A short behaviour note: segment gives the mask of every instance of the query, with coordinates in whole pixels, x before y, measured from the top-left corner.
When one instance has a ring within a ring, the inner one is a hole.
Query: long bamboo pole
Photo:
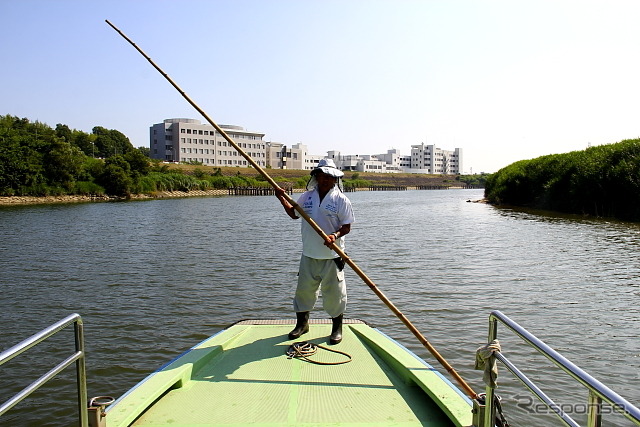
[[[426,338],[409,320],[384,294],[373,282],[339,246],[332,244],[331,248],[343,259],[382,301],[402,322],[458,383],[470,398],[474,399],[478,396],[473,390],[454,369],[429,342]],[[205,112],[139,47],[126,35],[108,20],[105,21],[139,52],[185,99],[197,111],[222,135],[224,139],[246,159],[264,178],[275,189],[279,188],[278,184],[221,128]],[[325,241],[329,238],[324,232],[287,193],[283,194],[287,200],[294,208]]]

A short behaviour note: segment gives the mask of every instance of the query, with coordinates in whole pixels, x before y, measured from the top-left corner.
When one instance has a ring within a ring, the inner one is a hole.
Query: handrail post
[[[597,394],[590,390],[588,400],[587,409],[588,413],[587,426],[590,427],[602,427],[602,400]]]
[[[492,427],[495,425],[496,409],[494,400],[495,398],[494,388],[487,384],[485,390],[485,408],[484,427]],[[488,344],[497,338],[497,319],[490,315],[489,322]],[[492,354],[486,362],[490,367],[494,362],[496,356]]]
[[[86,375],[86,355],[84,345],[84,328],[82,319],[78,318],[74,324],[75,346],[77,352],[84,355],[76,360],[76,373],[78,388],[78,402],[79,424],[82,427],[88,427],[88,409],[87,411],[88,397]]]

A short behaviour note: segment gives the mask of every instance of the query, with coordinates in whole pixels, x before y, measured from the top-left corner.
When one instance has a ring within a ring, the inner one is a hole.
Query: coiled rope
[[[290,345],[286,353],[289,359],[294,358],[301,358],[311,363],[322,365],[337,365],[347,363],[351,361],[352,357],[348,354],[344,352],[332,349],[316,344],[309,342],[304,341],[300,342],[296,342]],[[349,358],[347,360],[336,362],[322,362],[310,359],[309,357],[317,353],[318,348],[343,355]]]

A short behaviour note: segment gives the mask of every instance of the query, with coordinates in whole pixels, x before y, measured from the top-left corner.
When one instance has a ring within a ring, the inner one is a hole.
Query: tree
[[[12,195],[21,192],[23,188],[44,183],[42,160],[42,148],[47,145],[45,137],[40,140],[39,136],[48,136],[47,127],[39,123],[31,124],[28,119],[8,115],[0,117],[0,194]]]
[[[55,131],[57,137],[59,138],[63,138],[67,143],[71,143],[73,139],[72,131],[70,129],[67,125],[62,124],[58,123],[56,126]]]
[[[15,136],[1,137],[0,148],[0,194],[9,195],[14,195],[21,187],[41,183],[44,179],[42,173],[41,163],[38,160],[40,154],[25,147],[21,146],[19,137]]]
[[[108,194],[129,195],[133,186],[141,176],[149,174],[149,159],[143,151],[134,149],[127,137],[119,131],[96,126],[91,134],[71,129],[65,124],[57,123],[55,130],[43,123],[31,122],[27,119],[8,115],[0,117],[0,195],[39,195],[52,193],[60,194],[79,190],[78,183],[82,181],[83,192],[99,183],[104,186]],[[106,157],[106,161],[93,158],[96,156]]]
[[[150,149],[149,147],[145,147],[141,146],[136,149],[142,153],[142,154],[148,158],[150,158]]]
[[[100,126],[95,126],[92,131],[96,137],[95,144],[97,150],[97,154],[99,157],[106,158],[120,154],[124,154],[134,149],[128,138],[123,134],[116,130],[109,130]]]
[[[90,134],[80,131],[76,131],[74,130],[72,134],[72,144],[76,146],[83,151],[85,155],[93,157],[97,157],[97,152],[95,144],[97,137],[96,135]]]
[[[80,173],[82,169],[83,161],[85,156],[78,147],[73,146],[64,140],[59,138],[54,138],[54,142],[50,145],[50,149],[44,156],[44,165],[47,177],[50,184],[62,184],[65,188],[69,189]]]
[[[125,160],[129,163],[131,172],[138,175],[147,175],[150,169],[150,165],[149,158],[143,154],[143,152],[138,149],[135,149],[128,152],[123,156]]]
[[[79,180],[86,181],[92,181],[99,180],[103,173],[105,166],[104,161],[89,156],[85,156],[83,160],[82,169],[79,176]]]
[[[116,196],[129,196],[131,193],[132,181],[128,173],[124,169],[119,166],[114,164],[110,164],[105,166],[104,170],[100,179],[100,183],[107,193]]]

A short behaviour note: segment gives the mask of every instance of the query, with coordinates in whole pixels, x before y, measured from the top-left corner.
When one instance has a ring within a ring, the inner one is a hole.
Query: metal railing
[[[497,326],[499,321],[529,345],[545,356],[557,366],[589,390],[587,406],[587,427],[600,427],[602,423],[602,407],[603,401],[608,403],[617,411],[636,424],[640,426],[640,410],[629,402],[564,357],[505,315],[499,311],[492,311],[489,318],[489,343],[497,338]],[[492,357],[500,361],[566,425],[580,427],[576,422],[539,388],[523,373],[500,352],[496,352]],[[486,406],[484,422],[484,426],[493,426],[496,412],[494,389],[486,386]]]
[[[6,402],[0,405],[0,417],[2,415],[69,366],[74,362],[76,363],[76,369],[78,396],[78,406],[80,426],[84,427],[88,426],[87,401],[87,392],[83,324],[80,314],[72,314],[16,345],[0,353],[0,366],[17,356],[26,351],[62,330],[71,324],[74,324],[75,342],[75,352],[55,367],[25,388]]]

